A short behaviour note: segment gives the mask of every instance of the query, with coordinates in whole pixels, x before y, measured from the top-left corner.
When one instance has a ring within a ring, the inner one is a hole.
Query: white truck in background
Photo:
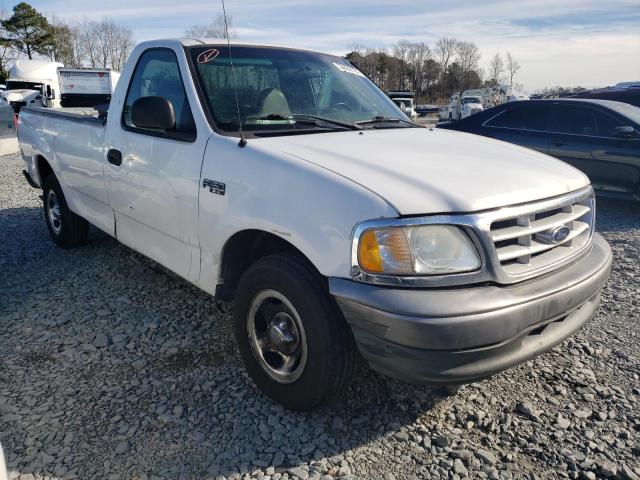
[[[0,98],[11,106],[17,114],[23,106],[55,108],[60,106],[60,88],[57,69],[65,65],[58,62],[39,60],[20,59],[15,61],[9,72],[9,76],[6,82],[6,89],[0,93]]]
[[[511,85],[501,85],[498,89],[498,99],[499,104],[510,102],[517,101],[529,100],[530,98],[528,94],[524,92],[520,91],[516,89]]]
[[[448,121],[460,120],[469,116],[475,113],[481,112],[484,109],[481,97],[473,95],[465,91],[466,92],[457,93],[451,96],[448,111]]]
[[[407,91],[391,91],[387,93],[391,99],[411,120],[415,120],[417,117],[417,113],[415,107],[414,100],[415,92]]]
[[[108,104],[120,74],[109,69],[79,68],[65,68],[62,63],[48,61],[19,59],[10,70],[5,90],[0,92],[0,99],[10,105],[17,114],[23,106],[52,108],[69,107],[95,107],[101,104]]]
[[[90,223],[212,295],[233,303],[233,331],[248,374],[267,395],[292,410],[310,410],[345,390],[361,355],[377,371],[415,383],[457,384],[476,381],[528,360],[560,343],[583,326],[594,314],[611,267],[611,248],[595,230],[595,198],[587,176],[550,156],[487,138],[441,129],[429,129],[412,124],[386,94],[343,58],[312,51],[192,39],[147,41],[134,48],[116,88],[106,119],[41,108],[25,108],[20,112],[18,135],[28,183],[42,190],[44,218],[53,242],[66,249],[85,243]]]
[[[62,107],[68,108],[77,107],[94,107],[101,104],[109,104],[112,95],[115,89],[120,73],[110,69],[96,68],[68,68],[60,67],[58,71]]]

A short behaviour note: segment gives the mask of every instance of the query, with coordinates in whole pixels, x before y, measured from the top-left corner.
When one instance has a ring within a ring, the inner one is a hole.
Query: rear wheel
[[[88,235],[89,224],[86,220],[71,211],[68,207],[63,193],[59,183],[54,174],[50,174],[45,180],[43,184],[43,203],[45,219],[50,234],[55,243],[64,248],[72,248],[80,245],[84,243]]]
[[[276,254],[257,261],[242,277],[234,301],[234,331],[239,350],[248,373],[260,389],[275,401],[292,410],[299,411],[310,410],[332,399],[344,389],[353,375],[356,363],[356,350],[348,327],[335,301],[329,293],[321,276],[304,260],[290,254]]]

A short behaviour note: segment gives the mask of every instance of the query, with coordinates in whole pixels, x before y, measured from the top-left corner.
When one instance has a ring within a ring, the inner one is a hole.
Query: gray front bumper
[[[596,234],[590,252],[569,266],[535,279],[509,286],[489,285],[443,289],[400,289],[365,284],[344,279],[330,278],[329,285],[351,327],[361,353],[373,368],[388,375],[416,383],[464,383],[486,377],[529,359],[553,347],[572,334],[591,318],[599,303],[601,288],[609,276],[611,265],[611,250],[600,234]]]

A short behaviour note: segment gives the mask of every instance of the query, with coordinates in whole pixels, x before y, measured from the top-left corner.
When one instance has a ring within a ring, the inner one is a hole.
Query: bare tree
[[[469,79],[471,72],[477,70],[479,61],[481,56],[477,46],[472,42],[458,42],[456,48],[457,60],[461,68],[458,87],[461,91],[467,89],[469,84]]]
[[[423,90],[424,86],[423,84],[424,80],[427,61],[432,58],[432,53],[428,45],[423,42],[419,42],[415,43],[411,43],[407,55],[407,62],[412,71],[412,89],[418,93]]]
[[[510,52],[507,52],[506,57],[506,68],[510,78],[510,85],[514,85],[514,78],[517,73],[521,68],[519,63],[513,56]]]
[[[237,38],[237,34],[235,30],[232,29],[232,16],[228,15],[227,14],[225,26],[225,16],[222,14],[218,14],[208,25],[194,25],[184,32],[186,37],[201,38],[227,38],[226,31],[228,27],[229,38]]]
[[[436,42],[435,49],[435,56],[440,65],[440,72],[442,79],[442,97],[445,97],[446,82],[447,70],[452,59],[456,51],[457,42],[454,38],[442,37]]]
[[[116,25],[111,40],[112,44],[110,54],[110,65],[112,69],[119,71],[123,69],[127,59],[134,45],[133,35],[131,29],[123,25]]]
[[[128,27],[117,23],[111,19],[104,19],[100,21],[85,20],[80,27],[81,46],[90,66],[96,68],[111,68],[115,70],[120,70],[123,68],[127,58],[134,44],[132,32]]]
[[[53,42],[48,54],[52,61],[62,62],[68,67],[81,67],[84,55],[84,46],[81,37],[80,25],[76,22],[66,22],[51,14],[49,21],[51,25],[53,38]]]
[[[70,30],[71,54],[71,60],[68,66],[77,67],[75,68],[82,67],[86,56],[86,48],[84,40],[83,42],[82,29],[82,25],[78,22],[74,20],[68,24],[69,32]]]
[[[400,40],[392,49],[392,54],[398,61],[394,62],[395,67],[393,72],[395,85],[400,90],[404,90],[405,88],[406,73],[408,54],[411,48],[411,43],[406,40]]]
[[[500,85],[504,70],[504,62],[500,54],[496,53],[492,58],[489,65],[491,79],[489,79],[494,81],[496,85]]]

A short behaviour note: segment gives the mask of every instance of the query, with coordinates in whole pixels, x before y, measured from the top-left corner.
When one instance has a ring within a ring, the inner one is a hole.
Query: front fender
[[[351,236],[355,224],[367,219],[398,216],[398,212],[379,196],[350,180],[301,159],[261,147],[259,139],[250,140],[245,148],[239,148],[236,139],[213,134],[207,146],[203,164],[199,198],[199,231],[201,250],[201,288],[212,293],[218,283],[222,251],[228,239],[238,232],[245,230],[261,230],[281,237],[301,251],[324,276],[349,277],[351,262]],[[225,184],[224,195],[219,189],[203,188],[204,179]]]

